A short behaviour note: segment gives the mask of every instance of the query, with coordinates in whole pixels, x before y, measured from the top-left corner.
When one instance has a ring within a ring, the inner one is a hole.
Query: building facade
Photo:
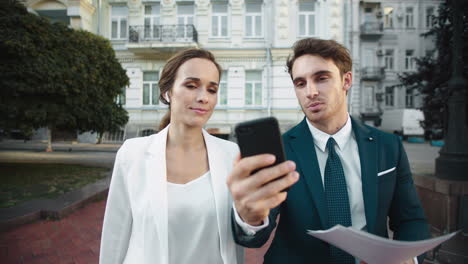
[[[117,57],[125,69],[130,80],[130,85],[124,88],[125,94],[117,99],[129,112],[129,123],[118,133],[106,135],[106,141],[121,141],[127,138],[146,135],[156,132],[160,120],[167,111],[167,107],[159,102],[158,80],[166,60],[180,50],[192,47],[204,48],[213,52],[223,69],[216,110],[206,127],[213,134],[230,135],[238,122],[272,115],[278,118],[283,131],[298,123],[304,116],[297,102],[291,80],[286,70],[285,63],[294,42],[301,38],[312,37],[336,40],[348,47],[352,55],[354,80],[349,97],[349,110],[352,116],[372,121],[386,109],[418,106],[418,99],[412,94],[407,94],[404,88],[392,88],[398,83],[397,74],[415,69],[414,58],[433,50],[433,42],[420,36],[431,25],[431,14],[435,14],[439,1],[431,0],[388,1],[330,0],[174,0],[151,1],[138,0],[32,0],[23,2],[29,9],[53,19],[68,20],[72,27],[85,29],[108,38],[113,45]]]
[[[347,44],[350,48],[354,63],[354,77],[356,81],[350,97],[350,113],[354,116],[359,117],[371,125],[376,124],[383,111],[391,109],[414,108],[420,107],[423,99],[415,92],[408,90],[404,87],[398,87],[399,82],[398,75],[416,70],[415,58],[434,53],[435,45],[432,37],[421,36],[433,26],[434,17],[437,13],[438,7],[441,1],[437,0],[410,0],[364,1],[352,0],[352,5],[349,14],[347,31],[350,37]]]

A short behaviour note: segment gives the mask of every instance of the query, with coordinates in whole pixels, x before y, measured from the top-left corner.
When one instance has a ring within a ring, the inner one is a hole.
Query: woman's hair
[[[166,96],[167,92],[171,91],[175,81],[177,74],[178,70],[182,64],[189,60],[194,58],[198,58],[205,59],[211,61],[215,65],[218,70],[219,74],[219,81],[221,78],[222,69],[215,59],[214,55],[210,52],[206,50],[202,49],[197,49],[193,48],[185,50],[179,52],[169,59],[164,67],[162,72],[161,77],[158,83],[160,91],[160,96],[159,98],[161,102],[169,106],[169,110],[162,119],[159,126],[159,130],[164,129],[170,122],[170,102],[167,101]]]

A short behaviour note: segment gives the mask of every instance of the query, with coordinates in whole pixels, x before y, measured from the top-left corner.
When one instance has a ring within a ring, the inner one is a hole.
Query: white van
[[[382,119],[381,126],[378,128],[386,132],[397,134],[406,138],[410,136],[424,136],[424,130],[420,122],[424,120],[424,115],[421,110],[413,109],[395,109],[391,110],[385,110],[380,118]]]

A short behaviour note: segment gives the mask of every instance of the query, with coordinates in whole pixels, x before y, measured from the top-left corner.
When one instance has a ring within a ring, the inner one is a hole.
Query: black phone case
[[[272,166],[282,163],[285,159],[284,149],[277,119],[273,117],[267,117],[244,122],[240,123],[236,126],[235,131],[242,157],[247,157],[255,155],[268,153],[276,156],[276,161]]]

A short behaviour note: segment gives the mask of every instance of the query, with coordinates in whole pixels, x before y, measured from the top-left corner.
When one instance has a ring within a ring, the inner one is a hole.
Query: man
[[[262,169],[250,176],[252,171],[274,163],[274,157],[268,154],[239,159],[227,181],[234,199],[233,233],[237,243],[247,247],[260,247],[267,241],[276,225],[277,216],[280,215],[274,239],[264,259],[266,263],[355,263],[355,259],[348,254],[320,240],[306,234],[306,230],[323,230],[339,224],[362,230],[387,238],[387,218],[395,240],[421,240],[429,237],[428,226],[413,183],[407,156],[398,137],[359,123],[348,115],[346,97],[352,83],[352,61],[346,48],[334,41],[309,38],[295,42],[293,55],[287,60],[287,67],[293,82],[295,92],[305,116],[304,120],[282,136],[288,161],[273,167]],[[418,263],[416,258],[404,263]],[[287,193],[282,191],[289,186]]]

